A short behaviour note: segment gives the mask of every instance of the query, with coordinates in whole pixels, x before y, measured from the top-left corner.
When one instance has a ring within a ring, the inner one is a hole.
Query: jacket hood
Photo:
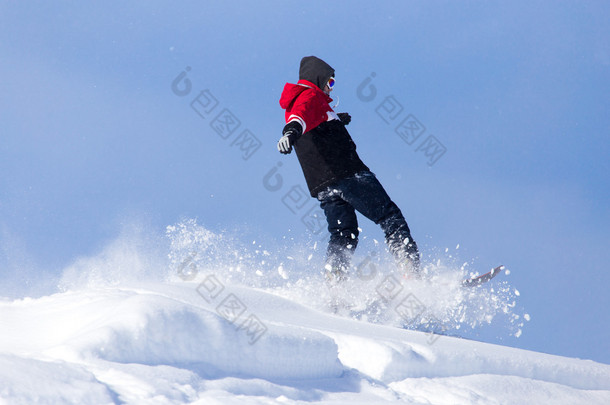
[[[323,92],[313,83],[306,80],[301,80],[296,84],[286,83],[283,90],[279,101],[281,108],[285,109],[289,108],[291,104],[295,101],[300,94],[309,89],[320,94],[325,99],[327,103],[331,103],[333,100],[332,98]]]
[[[306,80],[316,85],[319,89],[323,90],[330,77],[333,77],[335,73],[334,69],[324,61],[314,56],[308,56],[301,59],[299,74],[299,80]]]
[[[309,87],[301,85],[296,84],[286,83],[282,92],[280,99],[280,104],[281,108],[286,109],[290,106],[299,95]]]

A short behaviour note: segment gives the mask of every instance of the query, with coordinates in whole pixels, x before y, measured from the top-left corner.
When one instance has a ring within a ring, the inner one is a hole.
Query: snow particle
[[[287,280],[289,278],[287,273],[281,264],[278,268],[278,272],[281,277],[285,280]]]

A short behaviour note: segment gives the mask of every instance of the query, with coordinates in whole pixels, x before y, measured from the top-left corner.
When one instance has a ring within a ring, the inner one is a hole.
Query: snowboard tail
[[[505,269],[505,265],[501,265],[494,268],[489,272],[482,275],[466,279],[462,281],[462,286],[467,287],[475,287],[485,283],[491,280],[498,275],[501,271]]]

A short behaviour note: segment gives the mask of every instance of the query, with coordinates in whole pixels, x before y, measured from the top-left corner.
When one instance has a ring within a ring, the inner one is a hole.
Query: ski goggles
[[[329,89],[333,89],[335,85],[336,81],[334,77],[330,77],[330,78],[327,83],[327,85]]]

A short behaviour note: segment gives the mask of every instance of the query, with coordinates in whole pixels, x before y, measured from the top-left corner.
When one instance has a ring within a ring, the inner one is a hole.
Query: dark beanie
[[[308,56],[301,59],[299,74],[299,80],[306,80],[312,82],[322,90],[323,90],[329,79],[334,76],[335,72],[332,67],[322,60],[314,56]]]

